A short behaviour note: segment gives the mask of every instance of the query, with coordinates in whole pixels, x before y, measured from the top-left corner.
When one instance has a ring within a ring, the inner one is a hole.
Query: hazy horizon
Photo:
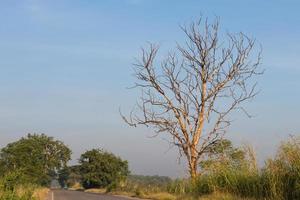
[[[154,138],[149,138],[152,134],[151,129],[129,127],[120,117],[119,108],[128,113],[136,101],[139,91],[126,89],[134,83],[132,65],[135,57],[139,57],[140,50],[148,41],[158,43],[162,46],[162,54],[176,46],[176,41],[183,42],[184,38],[178,24],[184,24],[202,15],[212,20],[216,16],[220,17],[220,30],[235,33],[241,31],[255,38],[263,48],[263,58],[261,67],[265,70],[265,74],[258,79],[260,94],[251,102],[245,105],[254,117],[250,119],[241,113],[233,116],[234,122],[228,132],[228,136],[237,145],[248,143],[253,145],[260,161],[273,155],[279,142],[287,138],[290,134],[300,135],[300,127],[298,116],[300,109],[300,93],[297,89],[300,85],[300,44],[300,26],[299,1],[242,1],[235,0],[221,1],[162,1],[156,0],[64,1],[55,0],[51,1],[35,0],[15,1],[0,1],[0,56],[0,147],[4,147],[7,143],[12,142],[29,133],[43,133],[61,140],[73,150],[73,165],[83,151],[93,148],[102,148],[116,154],[129,161],[130,170],[135,174],[154,175],[164,175],[174,177],[187,175],[186,169],[177,163],[177,148],[170,149],[164,135]]]

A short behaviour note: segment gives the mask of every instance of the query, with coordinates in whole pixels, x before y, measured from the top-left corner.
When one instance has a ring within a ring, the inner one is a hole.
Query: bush
[[[33,196],[34,188],[36,188],[28,183],[27,184],[27,179],[25,177],[20,171],[15,171],[17,172],[10,172],[0,179],[0,200],[36,200]]]
[[[38,200],[33,196],[34,192],[34,189],[30,187],[25,187],[21,189],[19,190],[21,191],[4,191],[1,196],[0,199],[1,200]]]
[[[264,187],[267,192],[265,195],[273,199],[300,199],[300,138],[291,137],[288,141],[282,143],[278,150],[276,157],[267,161],[264,169],[263,170]]]
[[[0,181],[0,190],[5,191],[11,191],[15,190],[16,187],[23,184],[27,183],[28,179],[21,171],[17,170],[18,171],[10,172],[9,172],[2,177]]]
[[[289,200],[293,200],[300,199],[300,138],[291,137],[288,141],[282,143],[278,150],[277,154],[274,159],[267,160],[265,167],[261,170],[257,168],[253,153],[249,148],[245,153],[245,159],[238,165],[231,165],[230,162],[222,163],[219,162],[213,165],[210,165],[210,170],[205,174],[197,178],[195,182],[195,187],[189,187],[192,189],[192,193],[199,195],[208,194],[215,192],[220,192],[229,193],[243,197],[251,197],[256,199]],[[186,188],[190,183],[182,187]],[[191,192],[185,189],[184,189],[184,192]]]
[[[96,149],[88,151],[81,155],[80,162],[80,170],[82,177],[82,184],[85,189],[100,187],[105,187],[109,186],[113,187],[127,177],[129,173],[127,161],[124,161],[120,158],[111,153],[106,152],[102,150]]]

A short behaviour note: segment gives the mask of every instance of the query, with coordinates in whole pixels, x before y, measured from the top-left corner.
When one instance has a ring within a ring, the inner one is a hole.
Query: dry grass
[[[176,199],[177,200],[256,200],[253,198],[244,198],[234,195],[227,193],[219,192],[215,192],[213,193],[208,195],[204,195],[200,196],[189,195],[173,196],[172,200]],[[161,199],[156,199],[159,200],[163,200]]]
[[[107,190],[104,188],[94,188],[90,189],[83,190],[86,192],[94,193],[98,193],[102,194],[106,193]]]
[[[149,193],[145,193],[141,192],[137,194],[137,193],[128,192],[124,191],[113,191],[108,193],[109,194],[118,196],[129,197],[137,198],[141,199],[160,200],[256,200],[253,198],[244,198],[234,195],[227,193],[217,192],[211,193],[213,194],[199,196],[187,195],[188,194],[179,196],[177,195],[171,194],[167,192]],[[98,193],[102,194],[106,193],[106,189],[88,189],[84,192]]]
[[[39,200],[45,200],[49,191],[49,189],[47,188],[39,188],[35,190],[33,196],[34,197]]]
[[[142,199],[162,200],[176,200],[177,198],[176,196],[166,192],[152,193],[146,193],[148,194],[142,193],[137,193],[122,191],[118,191],[106,192],[108,191],[104,188],[92,188],[94,189],[88,189],[83,191],[86,192],[103,194],[109,194],[118,196],[131,197]]]
[[[113,195],[120,196],[133,197],[137,197],[137,195],[136,194],[132,192],[122,191],[113,191],[108,193]]]
[[[199,197],[199,200],[256,200],[252,198],[243,198],[227,193],[214,192],[213,194],[207,195],[206,195]]]
[[[130,193],[122,193],[116,192],[112,194],[130,197],[134,197],[142,199],[161,200],[256,200],[252,198],[243,198],[227,193],[214,192],[213,194],[200,196],[185,195],[179,196],[175,195],[165,192],[156,193],[144,194],[137,195]]]
[[[176,200],[177,198],[177,197],[169,193],[164,192],[160,192],[160,193],[149,194],[144,196],[143,198],[157,200]]]
[[[70,189],[68,190],[83,190],[83,188],[80,183],[76,183],[68,188]]]
[[[49,190],[48,188],[38,188],[34,186],[17,186],[14,191],[9,190],[5,191],[0,191],[0,200],[9,200],[7,199],[14,200],[45,200],[48,194]]]

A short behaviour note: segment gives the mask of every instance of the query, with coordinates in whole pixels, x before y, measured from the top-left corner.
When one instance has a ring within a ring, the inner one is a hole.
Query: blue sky
[[[30,132],[45,133],[65,141],[74,151],[73,164],[82,151],[95,147],[103,147],[129,160],[131,169],[134,173],[145,174],[156,174],[174,176],[182,176],[187,173],[183,168],[183,164],[177,165],[175,149],[168,150],[168,146],[162,136],[156,139],[149,139],[152,130],[142,128],[134,129],[127,126],[121,119],[118,112],[120,106],[125,110],[130,108],[136,101],[137,91],[125,89],[134,82],[132,75],[132,64],[140,49],[147,41],[159,43],[163,49],[174,48],[176,40],[181,43],[184,39],[178,25],[188,22],[201,14],[211,19],[215,16],[220,16],[222,31],[237,32],[242,31],[255,38],[263,47],[263,60],[262,67],[267,71],[259,80],[259,87],[262,91],[256,99],[247,106],[255,118],[249,119],[241,115],[237,115],[228,135],[236,143],[252,143],[261,159],[272,155],[279,141],[291,134],[300,135],[299,111],[300,93],[300,16],[299,12],[300,2],[295,0],[262,1],[258,0],[245,1],[235,0],[188,0],[184,1],[168,0],[52,0],[47,1],[41,0],[8,1],[0,0],[0,147]]]

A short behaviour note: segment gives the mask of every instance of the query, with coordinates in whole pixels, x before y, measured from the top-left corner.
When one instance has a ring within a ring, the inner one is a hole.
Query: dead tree
[[[221,140],[231,122],[229,118],[229,114],[236,110],[242,110],[248,117],[249,115],[243,107],[243,104],[257,95],[256,82],[253,78],[263,73],[259,69],[261,56],[260,50],[254,55],[253,53],[256,49],[255,41],[242,33],[236,34],[226,34],[224,41],[220,42],[219,31],[219,19],[210,24],[207,20],[199,20],[181,28],[187,38],[186,43],[182,45],[177,44],[176,51],[167,55],[165,59],[158,63],[156,57],[159,47],[151,43],[149,49],[142,49],[142,54],[134,66],[136,79],[135,88],[140,88],[142,92],[139,102],[128,117],[122,115],[123,119],[130,125],[134,126],[141,125],[154,128],[156,135],[162,133],[169,134],[171,139],[172,144],[178,147],[180,155],[184,155],[187,160],[190,175],[193,179],[198,173],[198,164],[200,160],[205,158],[205,154],[217,143]]]

